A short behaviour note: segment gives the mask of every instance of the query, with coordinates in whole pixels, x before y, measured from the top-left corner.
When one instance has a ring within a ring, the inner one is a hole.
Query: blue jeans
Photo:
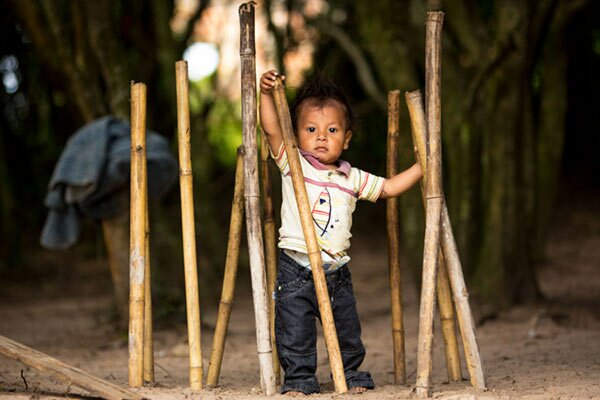
[[[317,352],[316,348],[317,336],[315,318],[321,319],[311,270],[301,266],[284,253],[280,251],[279,262],[279,270],[275,290],[275,332],[278,355],[281,365],[285,372],[284,383],[280,392],[297,391],[307,394],[318,393],[320,389],[315,373],[317,366]],[[347,265],[325,275],[331,304],[348,388],[359,387],[374,388],[374,383],[369,372],[357,371],[365,356],[365,349],[360,338],[361,328],[356,306],[356,302],[352,287],[351,275]]]

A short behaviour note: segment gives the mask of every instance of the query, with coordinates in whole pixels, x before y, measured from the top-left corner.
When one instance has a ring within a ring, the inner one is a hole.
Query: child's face
[[[314,104],[309,100],[301,103],[297,121],[297,135],[300,149],[311,153],[322,163],[328,165],[334,165],[339,158],[343,150],[347,149],[352,135],[351,130],[346,130],[345,123],[345,113],[341,104],[334,100],[326,102],[322,107]]]

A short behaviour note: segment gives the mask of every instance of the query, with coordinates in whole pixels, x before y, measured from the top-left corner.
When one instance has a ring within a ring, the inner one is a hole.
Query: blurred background
[[[537,267],[544,259],[545,243],[557,206],[577,208],[598,196],[600,177],[598,158],[600,69],[600,3],[590,0],[532,0],[522,1],[466,0],[438,1],[414,0],[266,0],[256,2],[256,75],[274,67],[287,76],[286,85],[290,100],[305,77],[320,69],[340,84],[351,98],[361,123],[345,156],[353,165],[380,175],[385,175],[387,92],[398,88],[402,92],[424,89],[424,29],[427,10],[444,10],[442,67],[443,153],[445,194],[471,296],[493,309],[544,299],[537,280]],[[53,170],[70,136],[85,124],[107,115],[128,120],[130,81],[143,82],[148,86],[147,127],[166,137],[176,158],[175,61],[185,58],[189,64],[196,228],[202,297],[219,297],[232,197],[236,148],[241,144],[241,124],[238,1],[219,0],[90,1],[74,0],[11,0],[0,3],[0,111],[0,280],[24,279],[43,284],[45,275],[60,274],[68,279],[70,266],[90,259],[109,270],[102,221],[86,219],[77,245],[57,253],[43,248],[38,241],[48,210],[43,204]],[[151,204],[151,249],[153,289],[160,319],[183,318],[184,301],[179,190],[175,184],[165,197]],[[424,219],[418,188],[401,197],[402,255],[412,283],[419,285]],[[385,203],[358,206],[354,236],[369,234],[385,236]],[[400,107],[400,168],[407,168],[413,161],[407,109]],[[241,269],[247,268],[246,252],[241,252]],[[127,236],[120,243],[128,249]],[[278,171],[271,169],[276,184]]]

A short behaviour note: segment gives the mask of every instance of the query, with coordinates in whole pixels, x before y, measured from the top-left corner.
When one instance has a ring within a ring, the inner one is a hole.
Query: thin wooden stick
[[[239,253],[242,229],[244,208],[244,180],[243,157],[243,149],[240,145],[237,155],[234,194],[232,202],[228,242],[222,291],[218,314],[213,340],[212,350],[210,356],[206,382],[208,387],[213,387],[218,385],[223,354],[230,317],[234,298],[235,284],[238,268]]]
[[[0,354],[32,367],[40,371],[48,374],[69,385],[75,385],[109,400],[123,400],[121,399],[141,400],[143,396],[115,385],[109,382],[96,377],[86,372],[62,362],[45,354],[0,335]]]
[[[130,260],[129,265],[130,271],[129,352],[128,375],[129,387],[141,387],[143,383],[144,300],[144,289],[146,254],[145,236],[146,232],[146,217],[145,210],[147,206],[146,136],[146,86],[142,83],[136,83],[131,85],[131,194],[130,225]]]
[[[258,353],[262,388],[267,395],[275,394],[275,379],[273,367],[272,350],[270,335],[266,289],[265,264],[262,231],[260,216],[260,192],[258,178],[257,135],[257,102],[256,83],[254,13],[255,2],[243,3],[239,8],[242,103],[242,117],[244,158],[246,223],[255,315]]]
[[[200,317],[195,232],[195,226],[193,194],[193,175],[191,161],[191,142],[189,108],[189,90],[187,61],[177,61],[176,66],[176,83],[177,105],[179,166],[183,244],[184,262],[184,271],[186,294],[186,302],[188,333],[189,355],[189,372],[190,386],[192,390],[201,390],[203,371],[201,349],[201,340]]]
[[[314,282],[328,355],[335,388],[338,393],[343,393],[347,391],[347,387],[335,325],[333,314],[328,294],[320,248],[317,241],[314,225],[303,176],[298,152],[293,132],[291,119],[282,81],[278,76],[273,89],[273,95],[286,149],[293,185],[302,227],[306,244]]]
[[[425,241],[423,261],[423,272],[419,324],[416,392],[419,397],[428,397],[432,396],[431,387],[431,380],[433,340],[433,319],[435,311],[435,300],[438,259],[440,244],[440,220],[442,199],[441,182],[441,98],[440,94],[441,68],[441,29],[444,14],[440,12],[428,12],[426,24],[425,64],[426,70],[427,131],[429,136],[427,159],[426,194],[427,201]]]
[[[458,255],[458,251],[452,229],[446,204],[444,201],[441,212],[441,224],[442,228],[441,241],[442,249],[444,253],[451,287],[464,349],[467,366],[470,376],[471,385],[479,389],[484,389],[486,388],[482,361],[476,336],[475,325],[468,300],[469,296],[465,283],[460,260]]]
[[[439,306],[439,314],[441,322],[442,336],[444,341],[444,345],[448,378],[450,382],[460,382],[462,378],[459,349],[456,333],[455,318],[451,291],[447,269],[441,248],[439,253],[439,268],[437,278],[437,295]]]
[[[143,369],[143,378],[145,382],[154,382],[154,357],[152,315],[151,275],[150,258],[150,233],[148,207],[146,207],[145,212],[146,225],[145,240],[146,256],[144,289],[145,293],[144,310],[144,354],[143,358],[144,362]]]
[[[386,199],[386,221],[388,241],[388,260],[391,304],[394,372],[394,384],[406,384],[405,347],[401,285],[399,242],[398,207],[398,199],[394,197]],[[394,177],[398,172],[398,150],[399,128],[399,99],[400,93],[397,89],[388,93],[388,121],[387,144],[387,177]]]
[[[276,236],[275,221],[271,185],[271,179],[268,161],[269,155],[269,149],[265,134],[261,131],[261,162],[263,202],[263,229],[265,237],[265,250],[267,274],[267,290],[268,294],[274,294],[277,271],[277,259]],[[268,297],[269,303],[269,318],[273,356],[273,365],[276,381],[279,381],[280,375],[280,366],[276,348],[275,337],[275,323],[274,319],[275,313],[275,302],[272,295]]]
[[[465,283],[460,260],[445,200],[442,205],[441,218],[441,247],[444,255],[445,265],[447,269],[462,340],[471,383],[475,388],[486,389],[482,362],[476,337],[475,326],[468,300],[469,295]],[[413,126],[413,132],[425,131],[421,94],[418,90],[405,95]],[[416,144],[420,149],[425,147],[423,139],[423,145]]]
[[[461,372],[459,351],[454,320],[454,310],[452,304],[452,298],[445,261],[443,257],[443,253],[440,249],[439,256],[439,269],[437,277],[437,292],[440,314],[448,374],[449,381],[457,382],[462,379]],[[406,100],[408,107],[411,120],[411,127],[413,142],[417,150],[415,156],[420,165],[425,177],[427,168],[426,161],[426,142],[427,138],[425,116],[424,108],[420,91],[416,91],[406,94]],[[421,181],[421,190],[424,207],[426,208],[427,204],[425,196],[426,178]]]

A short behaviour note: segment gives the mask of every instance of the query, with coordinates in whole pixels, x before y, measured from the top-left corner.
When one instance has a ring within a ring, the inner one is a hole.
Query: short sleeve
[[[273,159],[278,167],[281,173],[285,175],[289,172],[289,164],[285,145],[283,140],[281,144],[275,155],[272,151],[269,147],[270,154]]]
[[[385,178],[377,176],[359,169],[355,170],[357,178],[356,186],[356,190],[357,196],[359,200],[365,200],[373,202],[377,201],[383,189],[383,186],[385,182]]]

